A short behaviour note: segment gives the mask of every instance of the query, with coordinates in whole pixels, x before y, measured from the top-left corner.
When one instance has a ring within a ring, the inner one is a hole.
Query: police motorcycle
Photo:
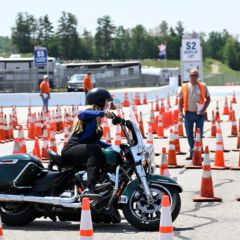
[[[105,161],[99,178],[101,183],[107,183],[108,188],[98,194],[89,194],[93,222],[98,223],[102,222],[107,223],[118,223],[122,220],[118,210],[122,210],[124,216],[131,225],[140,230],[149,231],[157,230],[159,228],[161,201],[164,194],[168,195],[170,199],[172,219],[174,221],[177,217],[180,211],[181,205],[180,193],[183,189],[171,178],[154,173],[155,170],[153,160],[154,156],[153,145],[145,145],[133,112],[131,110],[131,120],[125,120],[113,114],[112,124],[120,124],[127,140],[127,144],[121,144],[119,148],[114,147],[103,149],[103,153],[105,156]],[[64,165],[61,156],[50,150],[48,150],[50,164],[45,168],[41,161],[35,156],[31,154],[19,154],[0,157],[0,208],[2,220],[5,224],[12,226],[21,226],[29,224],[37,218],[43,217],[63,221],[80,221],[81,201],[85,194],[87,175],[85,170],[77,169]]]

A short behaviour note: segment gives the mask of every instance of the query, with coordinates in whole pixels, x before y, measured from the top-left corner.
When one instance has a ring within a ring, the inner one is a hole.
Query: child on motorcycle
[[[86,192],[91,194],[101,192],[107,187],[106,184],[97,184],[98,177],[100,172],[101,164],[103,161],[103,156],[101,148],[111,147],[111,145],[101,140],[102,135],[101,120],[102,117],[111,118],[113,117],[112,113],[107,110],[108,102],[113,100],[110,94],[106,89],[100,88],[94,88],[87,93],[86,98],[86,102],[87,104],[84,109],[79,111],[78,115],[75,119],[73,124],[72,131],[70,138],[67,143],[64,147],[62,151],[62,156],[64,161],[73,166],[81,170],[86,169],[88,178],[87,181],[87,188],[88,188]]]

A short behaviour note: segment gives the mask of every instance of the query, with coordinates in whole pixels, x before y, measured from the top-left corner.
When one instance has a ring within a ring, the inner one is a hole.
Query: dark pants
[[[63,148],[62,153],[63,158],[67,163],[67,164],[75,167],[79,169],[80,170],[87,170],[87,174],[88,178],[87,183],[88,187],[90,186],[94,186],[97,182],[100,171],[100,168],[104,157],[100,146],[96,144],[80,144],[76,145],[70,146],[67,145]]]
[[[194,122],[196,125],[196,129],[199,128],[200,128],[201,136],[202,138],[203,134],[204,120],[204,115],[198,115],[197,113],[193,112],[186,112],[185,115],[185,127],[187,136],[190,149],[190,154],[193,150],[194,146],[194,136],[193,132],[194,128]]]

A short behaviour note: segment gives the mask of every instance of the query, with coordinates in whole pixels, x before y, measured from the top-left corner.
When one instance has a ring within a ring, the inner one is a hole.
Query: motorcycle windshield
[[[144,139],[143,141],[143,137],[142,135],[137,121],[135,115],[132,105],[130,108],[130,117],[133,124],[134,130],[137,137],[138,142],[138,146],[139,150],[142,149],[140,150],[144,150],[146,145],[145,144]]]

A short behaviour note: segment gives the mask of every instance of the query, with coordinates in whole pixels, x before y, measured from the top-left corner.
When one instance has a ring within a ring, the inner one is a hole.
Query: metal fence
[[[205,76],[204,79],[207,85],[212,86],[216,86],[233,85],[240,85],[240,74],[238,73],[235,74],[237,75],[227,74],[221,74]]]
[[[136,71],[121,70],[117,69],[102,68],[100,69],[91,69],[92,75],[95,78],[97,87],[113,88],[134,87],[139,87],[160,86],[168,84],[168,79],[163,79],[159,76],[145,75],[141,75],[141,73]],[[19,92],[39,92],[39,84],[42,78],[43,72],[33,68],[25,70],[21,69],[11,70],[0,70],[0,92],[11,92],[15,93]],[[48,73],[50,81],[51,88],[54,88],[63,90],[67,88],[67,82],[72,75],[78,73],[85,73],[88,71],[85,69],[67,69],[63,66],[59,64],[53,71]]]

